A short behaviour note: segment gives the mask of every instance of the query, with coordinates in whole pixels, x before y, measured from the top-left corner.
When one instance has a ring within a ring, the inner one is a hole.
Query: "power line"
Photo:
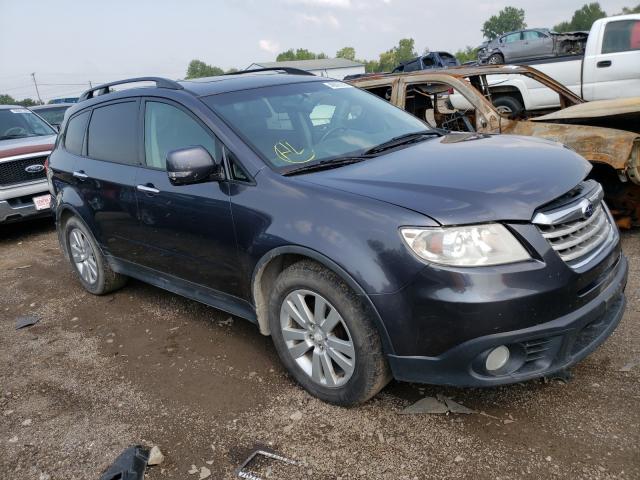
[[[35,76],[35,72],[34,72],[30,74],[32,76],[38,98],[38,99],[41,105],[43,103],[39,92],[38,87]]]

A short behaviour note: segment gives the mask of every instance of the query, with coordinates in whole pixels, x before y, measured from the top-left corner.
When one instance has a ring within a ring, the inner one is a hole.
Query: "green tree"
[[[527,26],[524,20],[525,18],[525,10],[507,6],[496,15],[491,16],[483,25],[482,32],[485,38],[492,40],[506,32],[524,29]]]
[[[553,27],[556,32],[562,32],[582,30],[589,30],[594,22],[599,19],[607,16],[598,2],[593,2],[582,6],[581,8],[575,11],[571,20],[563,22]]]
[[[187,79],[216,76],[224,74],[224,71],[220,68],[215,66],[209,65],[199,60],[195,59],[189,63],[186,75]]]
[[[398,46],[395,48],[396,64],[408,61],[416,57],[417,53],[415,50],[415,41],[411,38],[400,39]]]
[[[317,54],[306,49],[301,48],[297,49],[290,49],[284,52],[282,52],[276,57],[276,61],[280,62],[281,61],[308,60],[317,59],[325,59],[329,57],[326,54],[322,53]]]
[[[640,13],[640,4],[639,4],[635,7],[623,7],[623,11],[619,14],[629,14]]]
[[[477,49],[468,45],[465,49],[456,51],[454,55],[458,60],[462,64],[466,62],[473,61],[477,60]]]
[[[343,48],[337,51],[336,54],[336,58],[342,58],[347,59],[353,61],[355,60],[355,49],[352,47],[343,47]]]
[[[39,101],[31,99],[32,98],[27,98],[22,100],[14,102],[18,105],[29,107],[38,105],[42,104]]]
[[[15,99],[9,95],[5,94],[0,94],[0,104],[3,105],[15,105],[16,103]]]
[[[0,94],[0,105],[19,105],[27,107],[35,106],[40,104],[38,101],[28,98],[21,100],[16,100],[11,96],[7,94]]]

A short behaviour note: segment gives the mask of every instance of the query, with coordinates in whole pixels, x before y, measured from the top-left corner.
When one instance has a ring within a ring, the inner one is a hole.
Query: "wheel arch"
[[[314,261],[338,275],[358,296],[362,298],[373,319],[380,336],[385,353],[392,354],[393,348],[387,331],[378,312],[370,298],[359,284],[346,270],[326,256],[314,250],[304,247],[292,245],[278,247],[264,254],[254,268],[251,281],[251,290],[260,332],[264,335],[270,335],[268,316],[268,294],[267,285],[273,282],[282,271],[294,263],[308,259]]]

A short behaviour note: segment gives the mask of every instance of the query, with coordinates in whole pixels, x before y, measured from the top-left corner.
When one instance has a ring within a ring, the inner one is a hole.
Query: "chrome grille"
[[[602,200],[603,196],[603,189],[596,181],[590,180],[580,184],[580,195],[568,203],[537,213],[532,223],[536,224],[542,235],[565,262],[574,268],[578,268],[586,264],[605,248],[614,241],[617,236],[617,230],[613,223],[610,213]]]
[[[47,155],[43,156],[30,157],[14,160],[0,162],[0,187],[5,187],[22,183],[30,182],[46,178],[46,172],[43,170],[31,173],[26,170],[26,168],[32,165],[44,165]]]

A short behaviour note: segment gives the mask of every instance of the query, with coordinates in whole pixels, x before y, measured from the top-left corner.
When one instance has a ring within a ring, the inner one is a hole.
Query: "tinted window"
[[[544,38],[544,35],[536,31],[526,31],[524,32],[523,33],[523,39],[526,40],[536,40],[540,38]]]
[[[230,171],[231,178],[235,180],[246,182],[250,181],[248,174],[244,170],[235,156],[232,152],[225,148],[226,156]]]
[[[602,49],[602,53],[611,53],[635,50],[640,50],[640,20],[622,20],[608,23],[605,27]]]
[[[91,112],[88,111],[75,116],[69,120],[66,130],[64,141],[65,149],[74,154],[81,155],[86,127]]]
[[[137,102],[123,102],[93,109],[88,132],[88,156],[96,159],[128,164],[137,164]]]
[[[151,167],[164,169],[166,165],[166,159],[167,153],[173,150],[194,146],[201,146],[208,150],[214,159],[222,158],[217,150],[218,146],[214,137],[207,131],[193,118],[182,110],[166,103],[147,101],[145,111],[145,152],[146,164]]]
[[[510,34],[504,37],[504,43],[511,43],[516,42],[521,40],[521,33],[520,32],[516,33]]]

